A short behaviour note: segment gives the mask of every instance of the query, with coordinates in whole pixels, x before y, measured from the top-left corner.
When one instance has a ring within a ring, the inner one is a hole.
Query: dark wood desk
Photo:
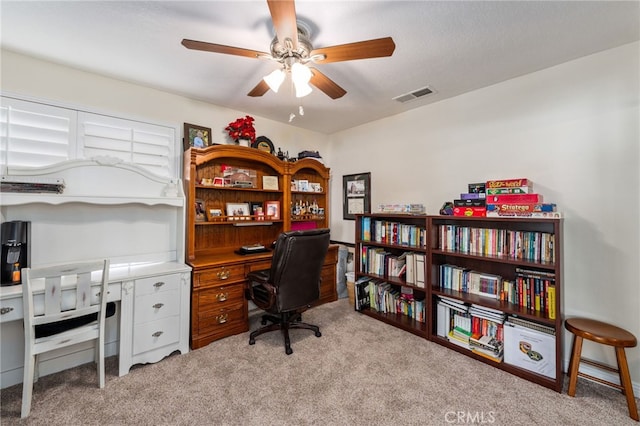
[[[248,302],[245,297],[246,276],[250,271],[270,269],[272,252],[244,255],[229,252],[206,256],[199,256],[191,263],[192,269],[191,327],[191,349],[197,349],[222,338],[248,331]],[[317,305],[337,300],[337,290],[336,286],[338,245],[331,245],[326,257],[322,273],[321,295]]]

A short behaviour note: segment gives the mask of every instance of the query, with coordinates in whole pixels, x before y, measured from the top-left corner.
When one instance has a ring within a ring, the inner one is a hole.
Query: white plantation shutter
[[[0,109],[0,163],[5,171],[7,166],[44,166],[71,159],[75,150],[77,112],[73,110],[32,102],[3,97]]]
[[[80,112],[78,119],[79,150],[78,157],[87,158],[98,156],[109,156],[119,158],[127,162],[135,163],[156,174],[168,177],[177,177],[175,150],[175,132],[174,128],[95,114]]]

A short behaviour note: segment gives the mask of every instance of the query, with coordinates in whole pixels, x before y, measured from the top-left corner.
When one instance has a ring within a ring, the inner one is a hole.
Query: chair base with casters
[[[312,330],[317,338],[322,336],[318,326],[302,322],[301,313],[320,299],[321,272],[329,244],[329,228],[300,231],[283,232],[276,241],[270,269],[250,272],[247,276],[248,286],[246,294],[248,299],[266,312],[261,321],[265,326],[250,333],[249,344],[254,346],[256,337],[265,333],[278,330],[282,332],[287,356],[293,353],[289,334],[289,330],[295,328]],[[268,321],[273,324],[266,325]]]
[[[262,315],[261,324],[266,326],[254,331],[250,333],[249,344],[251,345],[255,344],[255,338],[258,336],[268,332],[281,330],[284,338],[285,352],[288,356],[293,353],[290,340],[289,331],[291,329],[307,329],[313,331],[316,337],[321,337],[322,335],[318,326],[302,322],[301,313],[297,312],[284,312],[278,317],[271,315]],[[266,325],[269,320],[272,324]]]

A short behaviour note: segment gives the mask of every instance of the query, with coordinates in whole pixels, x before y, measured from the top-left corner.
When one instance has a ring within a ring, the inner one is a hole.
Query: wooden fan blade
[[[270,57],[270,54],[263,52],[229,46],[205,42],[186,39],[183,39],[181,43],[188,49],[212,52],[254,58],[265,56]]]
[[[297,27],[295,5],[294,0],[267,0],[270,12],[278,41],[283,45],[285,39],[288,38],[292,40],[292,46],[294,51],[298,49],[298,31]]]
[[[311,56],[320,54],[325,55],[325,59],[320,59],[314,61],[318,63],[327,63],[354,60],[391,56],[395,49],[395,44],[390,36],[384,38],[376,39],[315,49],[311,52]]]
[[[258,97],[262,96],[270,89],[267,83],[262,79],[261,79],[259,83],[248,93],[248,96],[254,97]]]
[[[346,91],[322,73],[315,68],[309,67],[312,72],[312,76],[309,82],[320,90],[333,99],[337,99],[345,95]]]

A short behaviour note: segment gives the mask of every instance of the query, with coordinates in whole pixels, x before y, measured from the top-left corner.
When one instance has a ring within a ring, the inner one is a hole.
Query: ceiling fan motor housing
[[[313,47],[309,38],[309,32],[299,24],[297,25],[298,32],[298,46],[297,50],[293,50],[292,41],[288,38],[284,39],[281,43],[276,36],[274,37],[271,44],[271,53],[274,58],[275,59],[280,62],[285,63],[285,58],[289,57],[293,57],[304,60],[308,60]]]

